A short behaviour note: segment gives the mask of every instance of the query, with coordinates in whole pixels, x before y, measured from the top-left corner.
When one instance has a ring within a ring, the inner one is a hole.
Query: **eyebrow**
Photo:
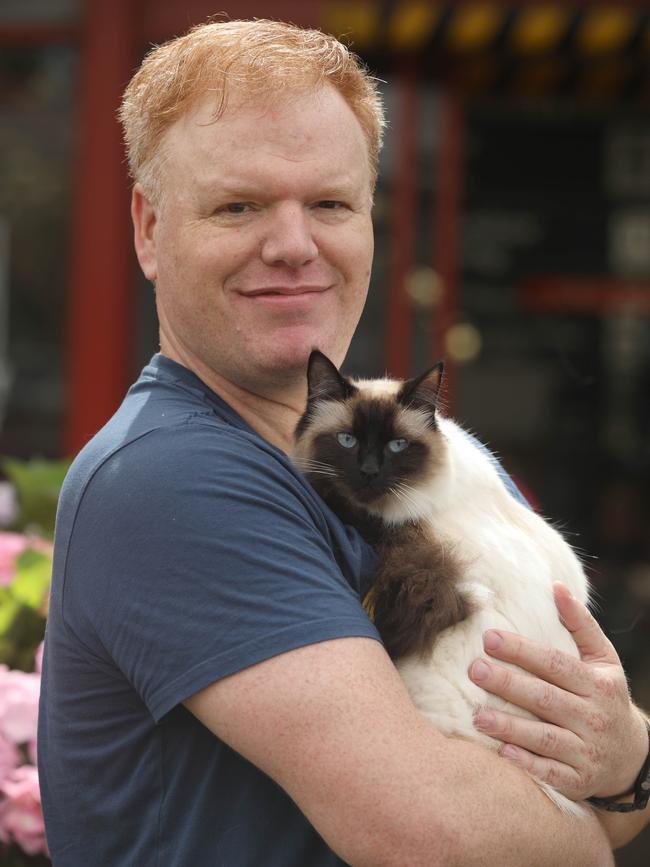
[[[232,198],[236,200],[262,197],[276,194],[265,185],[243,179],[239,181],[227,178],[223,180],[206,176],[205,183],[201,182],[202,191],[216,193],[221,197]],[[328,180],[319,181],[316,177],[310,185],[319,199],[344,198],[353,195],[361,184],[361,177],[358,182],[351,175],[347,175]]]

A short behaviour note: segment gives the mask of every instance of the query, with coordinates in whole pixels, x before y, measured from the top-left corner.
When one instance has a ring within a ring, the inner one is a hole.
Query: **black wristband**
[[[646,726],[648,731],[649,751],[641,770],[632,788],[627,792],[617,795],[603,798],[599,797],[586,798],[587,802],[598,808],[613,812],[620,812],[625,813],[645,809],[650,798],[650,721],[646,720]],[[620,802],[618,799],[634,794],[634,800],[630,802]]]

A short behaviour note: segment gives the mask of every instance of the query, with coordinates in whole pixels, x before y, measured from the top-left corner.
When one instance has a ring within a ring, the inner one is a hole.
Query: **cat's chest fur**
[[[479,738],[472,722],[472,710],[479,703],[505,708],[506,703],[480,689],[468,679],[467,670],[472,661],[483,654],[482,635],[487,628],[503,628],[577,655],[574,642],[558,617],[552,593],[552,581],[561,580],[582,602],[587,602],[587,581],[578,558],[560,534],[535,513],[516,500],[506,488],[493,462],[450,420],[441,418],[438,423],[449,447],[448,469],[427,492],[421,492],[422,523],[425,535],[430,534],[431,543],[445,550],[456,572],[455,587],[473,602],[471,614],[435,635],[427,651],[406,654],[395,661],[417,707],[445,733]]]
[[[447,541],[450,547],[458,552],[464,564],[464,580],[478,584],[493,594],[495,604],[524,625],[533,627],[542,620],[538,613],[550,595],[552,581],[563,581],[580,601],[587,602],[587,584],[583,569],[575,553],[558,532],[532,510],[516,500],[506,487],[493,460],[454,422],[445,418],[439,418],[439,428],[447,443],[448,455],[446,466],[424,497],[422,520],[430,529],[433,538]],[[551,609],[557,621],[555,605]],[[520,629],[514,621],[513,628]]]

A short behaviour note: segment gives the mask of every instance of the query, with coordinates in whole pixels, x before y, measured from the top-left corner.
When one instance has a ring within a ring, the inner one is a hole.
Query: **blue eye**
[[[349,449],[354,448],[357,444],[357,439],[353,435],[343,432],[338,432],[336,436],[338,443],[344,448]]]
[[[388,449],[393,453],[399,453],[407,449],[409,444],[406,439],[401,438],[399,439],[395,439],[388,442]]]

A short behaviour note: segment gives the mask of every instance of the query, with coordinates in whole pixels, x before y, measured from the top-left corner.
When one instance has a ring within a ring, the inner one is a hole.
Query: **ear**
[[[157,262],[155,232],[157,217],[156,212],[140,184],[136,183],[133,187],[131,201],[131,212],[134,228],[134,244],[138,260],[145,277],[152,282],[156,282],[157,274]]]
[[[417,377],[406,381],[400,390],[397,397],[398,402],[406,406],[424,409],[432,413],[436,410],[440,390],[443,380],[444,362],[440,361],[434,367]]]
[[[341,376],[333,362],[316,348],[310,355],[307,374],[308,382],[308,401],[323,400],[345,400],[358,390],[347,380]]]

